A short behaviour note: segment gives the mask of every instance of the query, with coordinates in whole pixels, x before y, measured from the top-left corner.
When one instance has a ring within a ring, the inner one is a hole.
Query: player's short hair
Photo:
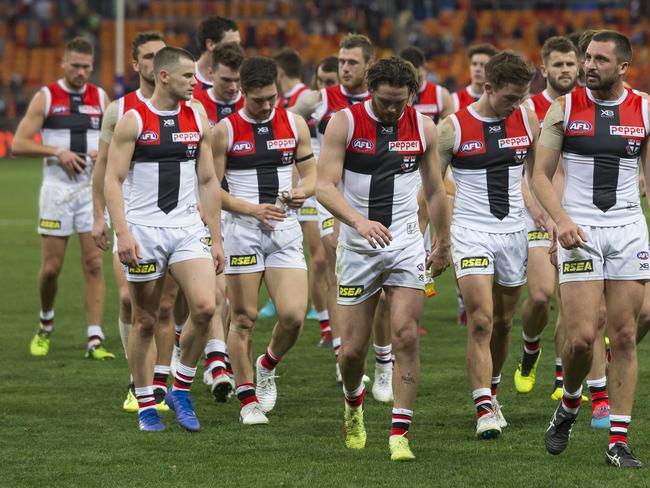
[[[277,75],[277,68],[273,59],[259,56],[255,56],[246,59],[241,66],[240,75],[241,90],[246,92],[252,89],[260,88],[275,84]]]
[[[164,38],[163,34],[158,31],[150,31],[138,32],[133,41],[132,46],[132,57],[134,61],[138,61],[139,51],[141,46],[148,42],[155,41],[160,41],[164,42]]]
[[[601,30],[594,34],[591,40],[593,42],[613,42],[616,47],[616,51],[617,61],[631,63],[633,54],[631,44],[627,36],[619,32],[610,30]]]
[[[534,77],[536,72],[534,67],[521,56],[510,50],[506,50],[498,53],[489,60],[485,67],[485,79],[497,90],[508,84],[519,85],[517,86],[525,85],[531,82]]]
[[[401,58],[409,62],[417,69],[421,68],[425,64],[426,60],[424,53],[421,49],[415,46],[408,46],[401,51],[399,55]]]
[[[413,65],[409,62],[396,56],[389,56],[391,57],[381,59],[372,64],[369,68],[366,75],[369,90],[376,91],[381,84],[387,84],[393,87],[407,87],[410,95],[417,94],[419,87],[417,74]]]
[[[541,53],[543,61],[546,64],[552,52],[559,52],[565,54],[572,52],[574,52],[578,58],[578,49],[570,39],[564,36],[554,36],[547,39],[543,44]]]
[[[223,65],[234,71],[238,71],[240,69],[245,57],[244,51],[240,44],[236,42],[223,42],[218,44],[212,52],[211,65],[213,69],[216,69],[219,64]]]
[[[339,45],[339,49],[348,49],[359,48],[362,50],[363,56],[366,62],[370,61],[374,56],[374,48],[371,41],[367,36],[359,34],[355,34],[349,33],[342,38]]]
[[[577,44],[578,50],[580,57],[584,57],[588,46],[595,34],[600,31],[592,29],[589,29],[582,32],[578,37]]]
[[[75,37],[69,41],[65,44],[64,53],[74,52],[87,55],[94,55],[94,50],[93,45],[86,39],[82,37]]]
[[[325,57],[320,60],[316,66],[315,73],[319,68],[326,72],[338,72],[338,59],[336,55],[331,55]]]
[[[289,78],[302,78],[303,64],[301,57],[295,49],[288,47],[286,47],[277,52],[273,57],[277,67],[282,69]]]
[[[176,47],[166,46],[155,54],[154,59],[154,71],[157,75],[162,69],[171,70],[176,66],[181,59],[187,59],[195,63],[195,60],[191,53],[184,49]]]
[[[207,40],[211,40],[215,43],[219,43],[223,40],[226,31],[236,31],[238,30],[236,22],[231,19],[219,16],[213,16],[202,21],[199,25],[197,35],[199,46],[201,53],[205,52],[207,49],[206,44]]]
[[[486,44],[480,44],[474,45],[469,47],[467,53],[467,58],[471,60],[473,56],[479,54],[486,55],[491,58],[496,55],[498,51],[493,45],[485,43]]]

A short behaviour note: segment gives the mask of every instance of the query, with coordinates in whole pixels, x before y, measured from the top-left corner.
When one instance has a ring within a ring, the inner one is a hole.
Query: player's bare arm
[[[200,117],[203,133],[198,149],[199,152],[197,160],[197,177],[200,203],[204,211],[204,218],[212,239],[211,251],[216,273],[218,274],[222,273],[225,265],[225,258],[222,245],[220,219],[221,209],[221,189],[215,171],[215,167],[213,161],[210,132],[208,131],[209,125],[206,114],[202,113]]]
[[[533,139],[532,144],[527,154],[525,162],[525,177],[522,178],[521,187],[522,195],[525,207],[527,208],[535,224],[539,228],[547,228],[548,216],[535,197],[531,189],[532,176],[535,156],[535,148],[539,139],[540,130],[537,118],[535,114],[530,108],[526,107],[526,113],[528,120],[528,125],[531,129]]]
[[[342,111],[336,113],[328,124],[320,154],[317,169],[318,174],[316,188],[316,196],[320,203],[324,206],[339,220],[352,227],[369,242],[373,248],[384,247],[390,244],[392,237],[387,228],[379,222],[368,220],[350,206],[337,188],[342,178],[347,139],[348,127],[347,115]]]
[[[640,158],[641,169],[641,173],[644,177],[644,181],[643,181],[645,193],[646,196],[650,195],[649,189],[650,173],[650,151],[648,148],[648,136],[644,142],[642,148]],[[648,95],[644,93],[644,97],[649,106],[647,110],[650,110],[650,101],[648,101]]]
[[[298,133],[298,145],[296,151],[295,162],[295,166],[300,177],[301,185],[292,189],[285,203],[291,208],[296,209],[302,207],[308,197],[313,196],[315,192],[316,174],[316,163],[313,155],[309,130],[306,122],[302,117],[296,116],[295,120]]]
[[[126,265],[136,267],[140,257],[139,246],[129,231],[126,220],[122,189],[122,185],[128,173],[138,133],[138,123],[134,114],[129,111],[116,125],[114,135],[109,147],[108,156],[110,163],[106,165],[106,173],[104,185],[105,198],[112,224],[118,240],[118,256],[121,262]]]
[[[427,263],[431,268],[433,276],[437,276],[449,266],[451,241],[450,234],[450,218],[447,203],[447,199],[443,181],[440,161],[437,148],[438,139],[436,127],[432,120],[427,117],[423,117],[425,140],[428,147],[423,154],[420,166],[420,173],[429,219],[435,230],[433,246]]]
[[[76,174],[82,173],[86,165],[85,159],[81,156],[65,148],[61,148],[42,144],[34,141],[34,137],[39,133],[45,120],[45,113],[46,101],[44,91],[39,91],[32,99],[25,115],[19,124],[16,131],[12,145],[12,153],[17,156],[46,157],[56,157],[61,165],[72,177]]]
[[[299,97],[295,105],[289,108],[288,110],[302,117],[306,120],[309,119],[314,112],[317,106],[321,101],[321,95],[320,91],[312,90]]]
[[[442,87],[442,101],[443,109],[440,114],[440,118],[444,118],[450,115],[454,112],[454,104],[453,99],[450,93],[446,88]]]
[[[564,97],[560,97],[550,108],[545,118],[542,131],[537,145],[533,173],[533,190],[535,195],[557,227],[557,236],[552,236],[551,241],[556,237],[564,249],[572,249],[580,246],[587,240],[584,231],[570,219],[562,207],[560,199],[553,185],[553,178],[556,172],[560,156],[563,137],[562,121],[564,117]]]
[[[223,209],[235,213],[253,216],[266,228],[272,229],[275,222],[284,220],[287,214],[280,208],[272,204],[261,204],[257,205],[231,195],[221,188],[221,203]],[[224,178],[225,170],[226,157],[229,141],[227,122],[222,119],[212,130],[212,150],[214,166],[217,179],[220,181]]]

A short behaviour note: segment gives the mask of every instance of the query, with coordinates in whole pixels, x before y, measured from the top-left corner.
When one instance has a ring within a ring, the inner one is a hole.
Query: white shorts
[[[418,240],[406,248],[376,252],[360,252],[348,249],[338,245],[337,252],[336,271],[338,288],[337,303],[341,305],[352,305],[361,303],[381,290],[383,286],[393,286],[423,290],[425,282],[425,265],[426,255],[421,241]]]
[[[452,257],[457,278],[475,274],[494,275],[494,279],[497,284],[507,287],[517,287],[526,283],[526,271],[528,252],[526,230],[509,233],[489,233],[451,225]]]
[[[136,267],[124,266],[126,279],[130,282],[145,282],[155,280],[165,275],[169,266],[179,262],[195,259],[203,259],[213,261],[210,248],[211,239],[202,223],[187,227],[176,228],[158,227],[150,227],[129,223],[128,228],[139,246],[141,255],[140,264]],[[211,262],[205,266],[213,266]]]
[[[307,269],[303,248],[303,237],[300,225],[286,229],[267,231],[260,228],[247,226],[228,218],[225,224],[223,245],[226,259],[225,274],[243,274],[263,271],[267,268],[288,268]]]
[[[570,250],[565,249],[558,244],[558,254],[559,282],[602,280],[650,280],[650,254],[648,250],[648,231],[645,219],[642,218],[636,222],[618,227],[603,227],[581,226],[588,237],[584,247]]]
[[[61,236],[69,236],[75,233],[82,233],[91,232],[93,223],[92,190],[90,185],[76,188],[67,188],[62,185],[55,185],[43,184],[41,188],[39,198],[39,223],[37,231],[40,235]]]
[[[332,214],[319,202],[317,202],[318,217],[319,225],[320,237],[322,238],[326,236],[334,233],[334,218]]]
[[[550,246],[549,234],[544,228],[537,228],[530,214],[526,208],[523,213],[526,229],[529,249],[539,247],[549,248]]]
[[[303,222],[307,222],[311,221],[318,222],[319,220],[319,215],[316,198],[312,196],[308,198],[300,209],[298,210],[297,215],[298,221]]]

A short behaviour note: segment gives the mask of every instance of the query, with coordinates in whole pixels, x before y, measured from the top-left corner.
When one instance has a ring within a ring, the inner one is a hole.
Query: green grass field
[[[78,243],[71,239],[56,307],[56,325],[48,358],[31,358],[27,345],[36,328],[38,308],[36,277],[39,266],[39,238],[35,232],[41,163],[33,160],[0,160],[0,308],[2,345],[0,363],[5,378],[0,383],[0,454],[3,464],[0,487],[84,487],[307,486],[528,486],[591,486],[600,484],[650,486],[648,471],[633,472],[616,470],[603,463],[608,432],[589,428],[590,410],[587,405],[577,423],[569,450],[557,458],[545,453],[543,435],[556,404],[549,400],[553,379],[552,331],[548,330],[543,337],[543,351],[536,389],[526,398],[515,393],[512,379],[520,349],[521,324],[516,318],[511,351],[499,393],[509,425],[498,441],[480,442],[474,439],[474,411],[465,371],[465,329],[455,326],[455,296],[449,271],[437,283],[438,295],[426,302],[424,325],[430,332],[421,339],[422,379],[410,440],[418,461],[399,465],[389,462],[387,443],[391,406],[378,404],[368,394],[366,404],[367,448],[359,453],[345,450],[341,437],[342,395],[334,380],[333,352],[317,348],[318,323],[308,321],[297,345],[278,368],[279,398],[269,426],[245,427],[238,423],[238,403],[216,404],[203,384],[197,381],[192,391],[203,431],[195,435],[178,428],[172,413],[163,416],[168,430],[156,436],[139,433],[136,416],[120,410],[129,376],[117,329],[117,298],[108,253],[105,260],[107,295],[104,328],[109,349],[118,353],[117,361],[98,363],[83,359],[85,336]],[[649,378],[648,341],[640,347],[639,385],[630,438],[637,456],[650,463]],[[258,352],[269,339],[272,320],[259,322],[254,341]]]

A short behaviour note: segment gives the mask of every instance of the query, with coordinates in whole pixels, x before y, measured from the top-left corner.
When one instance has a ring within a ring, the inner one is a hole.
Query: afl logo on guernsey
[[[68,107],[63,105],[56,105],[58,106],[54,106],[51,110],[52,114],[60,114],[68,112]]]
[[[249,152],[253,150],[253,144],[247,141],[241,141],[237,142],[232,145],[231,152]]]
[[[278,139],[272,140],[267,141],[267,150],[278,150],[293,149],[296,147],[296,143],[295,139]]]
[[[509,148],[526,147],[530,145],[530,141],[528,136],[520,136],[518,137],[512,137],[503,139],[499,139],[498,142],[499,148]]]
[[[157,141],[159,137],[157,133],[153,131],[144,131],[140,136],[138,140],[144,143],[153,142]]]
[[[367,139],[358,138],[351,141],[351,147],[360,152],[371,152],[374,148],[373,142]]]
[[[467,153],[476,152],[482,150],[484,146],[482,142],[477,140],[472,140],[464,143],[460,146],[459,151],[462,152]]]
[[[644,127],[632,126],[610,126],[609,130],[610,134],[615,136],[634,137],[638,137],[643,138],[646,136]]]
[[[389,151],[408,152],[420,152],[420,141],[414,140],[416,141],[390,141],[388,147]]]
[[[586,133],[591,131],[593,127],[591,123],[581,120],[574,120],[569,123],[568,127],[568,131],[580,133]]]
[[[177,133],[172,133],[172,142],[191,143],[196,143],[200,141],[200,133],[196,132],[181,132]]]

